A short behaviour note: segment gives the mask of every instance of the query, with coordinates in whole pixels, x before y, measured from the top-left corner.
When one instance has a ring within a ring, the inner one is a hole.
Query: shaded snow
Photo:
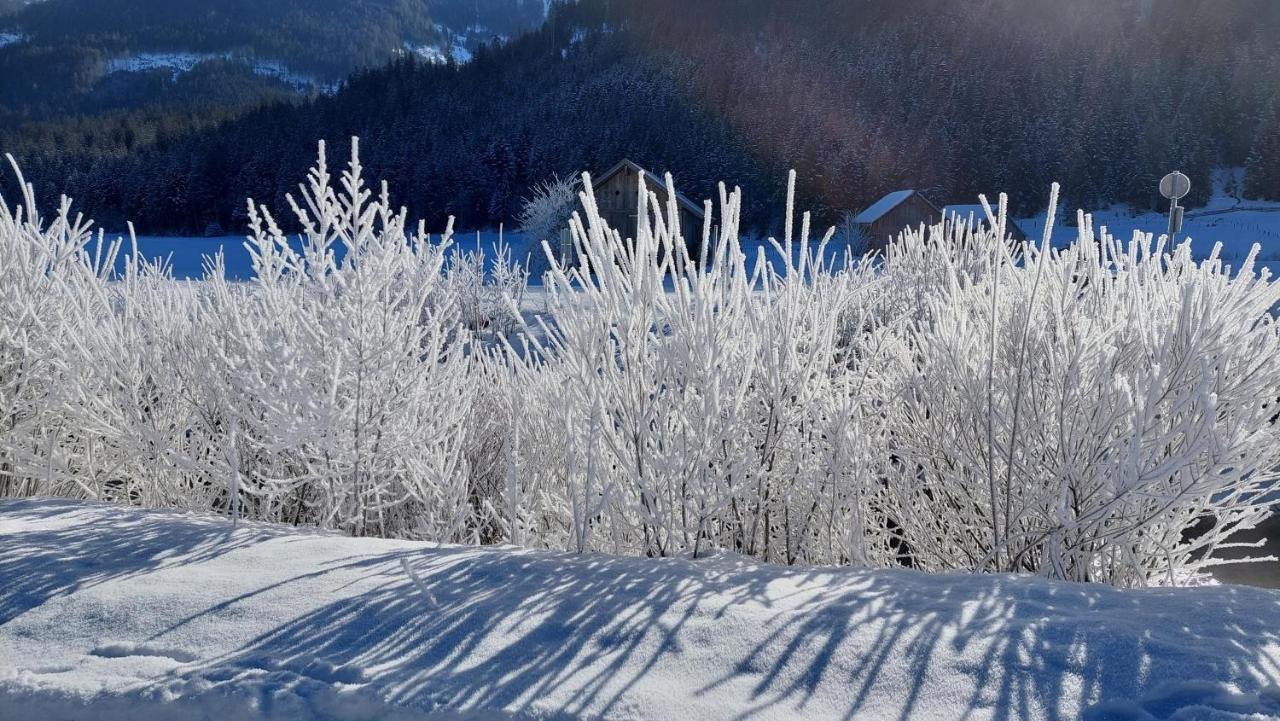
[[[421,59],[431,63],[442,64],[448,62],[449,58],[439,44],[413,44],[406,42],[404,45],[404,49],[415,54]]]
[[[23,35],[7,32],[0,32],[0,47],[4,47],[4,46],[17,43],[25,39]]]
[[[1278,719],[1280,706],[1280,593],[1231,586],[1130,591],[1004,575],[978,576],[765,567],[726,554],[702,561],[630,559],[342,537],[214,517],[45,500],[0,503],[0,719],[190,719],[827,719]]]
[[[252,70],[257,75],[274,78],[288,84],[296,90],[304,91],[314,89],[324,94],[331,94],[336,93],[339,86],[338,82],[331,82],[323,83],[312,76],[292,70],[282,62],[263,60],[253,62]]]

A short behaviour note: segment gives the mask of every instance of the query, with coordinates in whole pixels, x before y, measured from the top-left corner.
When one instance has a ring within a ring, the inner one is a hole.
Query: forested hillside
[[[381,65],[402,54],[418,54],[441,62],[450,57],[466,58],[477,44],[510,37],[540,25],[545,15],[544,0],[275,0],[269,3],[247,0],[45,0],[0,13],[0,124],[145,106],[242,105],[327,89],[358,68]]]
[[[539,31],[476,51],[472,63],[426,64],[409,57],[355,75],[333,96],[264,106],[236,119],[173,133],[173,121],[116,114],[102,121],[58,121],[3,134],[0,147],[15,151],[45,197],[66,191],[109,226],[131,217],[147,232],[202,230],[211,220],[231,229],[243,223],[242,199],[249,195],[281,204],[317,140],[361,135],[371,175],[386,178],[410,211],[439,225],[450,212],[467,228],[510,222],[528,185],[553,175],[603,169],[625,155],[656,170],[670,170],[691,197],[712,197],[717,179],[739,184],[747,191],[746,222],[768,227],[788,167],[799,170],[801,202],[831,220],[901,186],[922,189],[938,202],[972,202],[977,193],[1010,192],[1016,213],[1037,211],[1052,180],[1062,182],[1068,204],[1095,207],[1121,202],[1155,208],[1159,175],[1178,167],[1193,179],[1192,206],[1204,200],[1214,166],[1245,166],[1245,196],[1280,198],[1280,4],[1265,0],[1207,4],[1177,0],[991,0],[961,4],[938,0],[910,3],[735,0],[617,2],[586,0],[555,7]]]

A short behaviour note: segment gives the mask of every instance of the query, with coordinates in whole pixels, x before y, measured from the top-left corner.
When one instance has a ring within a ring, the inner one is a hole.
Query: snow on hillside
[[[300,91],[315,90],[328,94],[336,92],[338,84],[334,82],[324,83],[309,75],[292,70],[282,62],[270,60],[252,60],[238,57],[231,51],[219,53],[170,52],[146,52],[110,59],[103,70],[107,74],[122,72],[143,72],[168,69],[173,77],[192,71],[198,64],[218,60],[239,60],[248,65],[254,74],[277,79]]]
[[[724,554],[700,561],[620,558],[351,538],[216,517],[49,500],[0,501],[0,719],[482,719],[1052,719],[1279,719],[1280,711],[1280,593],[1233,586],[1129,591],[1006,575],[928,575],[906,570],[870,571],[767,567]]]
[[[219,55],[204,53],[180,52],[146,52],[112,59],[107,62],[105,70],[107,74],[118,72],[141,72],[164,69],[171,70],[174,75],[191,71],[199,63],[215,59],[230,57],[229,54]]]
[[[4,46],[17,43],[23,40],[23,36],[15,33],[5,32],[0,32],[0,47],[4,47]]]
[[[465,44],[465,39],[461,36],[454,36],[449,43],[444,45],[437,43],[416,44],[408,42],[403,43],[403,49],[430,63],[437,64],[444,64],[451,60],[460,65],[471,61],[472,54]]]
[[[334,94],[337,90],[340,83],[332,82],[323,83],[312,76],[292,70],[282,62],[266,60],[259,60],[254,62],[252,68],[254,73],[261,76],[270,77],[281,81],[300,91],[316,89],[325,94]]]

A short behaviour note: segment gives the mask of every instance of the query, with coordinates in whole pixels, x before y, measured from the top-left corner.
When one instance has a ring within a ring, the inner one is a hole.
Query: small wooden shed
[[[906,228],[936,223],[941,217],[941,211],[918,191],[911,189],[905,189],[889,193],[853,217],[853,222],[860,230],[867,242],[868,250],[881,250],[894,238]]]
[[[664,179],[627,159],[623,159],[603,173],[593,178],[593,191],[601,214],[610,227],[620,232],[624,238],[634,238],[637,233],[638,195],[638,183],[642,178],[647,189],[655,194],[664,206],[669,201]],[[679,209],[681,232],[686,241],[692,243],[700,242],[704,220],[704,209],[677,191],[676,198]]]
[[[970,223],[976,226],[985,226],[987,222],[987,216],[981,204],[955,204],[945,206],[942,211],[943,219],[953,219],[961,223]],[[1027,236],[1012,217],[1006,217],[1006,234],[1015,241],[1027,241]],[[996,209],[993,205],[992,209],[994,213]]]

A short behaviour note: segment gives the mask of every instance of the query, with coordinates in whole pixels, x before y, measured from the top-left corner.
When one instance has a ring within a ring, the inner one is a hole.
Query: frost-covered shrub
[[[529,275],[523,262],[515,257],[511,246],[500,238],[490,257],[483,248],[477,246],[475,250],[457,249],[449,255],[446,265],[446,280],[442,295],[443,301],[455,305],[464,326],[487,341],[517,331],[520,326],[520,308],[527,290]]]
[[[69,424],[61,406],[83,370],[65,362],[69,351],[83,334],[112,311],[102,288],[119,246],[91,233],[91,223],[70,214],[70,201],[64,198],[57,214],[46,223],[37,211],[33,192],[14,165],[23,198],[13,206],[0,197],[0,453],[0,495],[26,495],[37,492],[74,494],[81,479],[58,462],[68,437],[79,432]]]
[[[888,458],[875,388],[862,370],[877,361],[878,327],[852,337],[840,333],[848,318],[877,294],[880,285],[867,261],[828,268],[819,242],[810,241],[808,215],[794,238],[790,212],[784,241],[775,244],[785,266],[746,257],[738,241],[739,192],[721,193],[720,231],[715,242],[705,229],[699,262],[675,231],[677,208],[642,190],[637,238],[627,240],[603,221],[586,181],[585,217],[574,216],[571,226],[579,266],[567,267],[554,260],[546,281],[553,321],[533,350],[513,349],[511,357],[522,402],[514,407],[516,477],[524,482],[519,499],[558,498],[551,506],[507,508],[514,518],[552,510],[544,525],[569,538],[572,547],[658,555],[695,554],[721,547],[779,562],[884,562],[888,551],[885,535],[869,521],[879,468]]]
[[[409,233],[404,212],[390,207],[385,184],[377,197],[363,185],[357,151],[353,142],[352,159],[337,188],[332,187],[323,152],[304,189],[301,205],[289,199],[303,230],[301,251],[292,247],[267,210],[250,202],[251,248],[256,276],[248,292],[238,292],[222,276],[213,276],[215,313],[225,323],[210,354],[229,391],[225,418],[236,444],[229,454],[229,474],[260,509],[257,515],[315,523],[358,534],[403,535],[453,541],[467,540],[469,510],[462,451],[471,385],[467,380],[466,333],[460,324],[456,304],[438,300],[449,230],[438,245],[421,228]]]
[[[541,277],[549,268],[547,256],[543,250],[544,242],[550,248],[554,257],[565,263],[564,253],[569,249],[561,247],[561,235],[568,227],[576,205],[579,180],[573,177],[562,178],[554,176],[548,180],[535,184],[524,201],[517,222],[518,229],[526,238],[525,261],[535,277]]]
[[[917,561],[925,568],[1030,571],[1061,578],[1136,585],[1198,569],[1230,530],[1255,524],[1266,512],[1258,498],[1275,481],[1280,452],[1275,424],[1280,373],[1280,340],[1272,311],[1280,297],[1278,285],[1254,274],[1251,260],[1235,275],[1215,256],[1197,264],[1185,243],[1169,252],[1146,235],[1123,244],[1105,234],[1094,238],[1088,217],[1081,217],[1080,241],[1061,251],[1027,246],[1022,264],[989,234],[978,238],[991,252],[989,270],[974,282],[954,282],[930,302],[931,323],[912,328],[910,357],[902,357],[907,383],[895,428],[894,452],[902,461],[890,484],[898,524]],[[1204,535],[1187,534],[1203,518],[1214,526]],[[954,247],[939,238],[941,251]]]
[[[322,154],[293,210],[304,230],[300,250],[279,230],[268,210],[249,202],[254,281],[228,282],[217,260],[200,284],[176,283],[162,269],[131,258],[113,283],[79,249],[85,238],[59,218],[45,231],[12,223],[0,230],[5,242],[39,249],[24,266],[29,286],[45,276],[45,286],[26,290],[42,307],[53,306],[49,320],[30,314],[44,335],[15,331],[13,347],[38,357],[57,377],[21,406],[34,415],[5,438],[5,455],[20,460],[22,472],[8,477],[13,491],[61,494],[145,504],[219,509],[269,519],[341,529],[350,533],[410,536],[455,541],[472,540],[472,508],[463,453],[470,397],[468,335],[459,322],[459,305],[444,297],[444,255],[449,233],[437,244],[421,229],[409,234],[403,213],[363,186],[354,144],[352,162],[335,189]],[[52,255],[62,264],[48,269]]]
[[[437,241],[363,185],[354,146],[351,164],[334,185],[322,155],[292,209],[304,230],[300,244],[282,234],[267,209],[249,203],[255,280],[231,283],[215,258],[202,282],[177,282],[166,269],[94,238],[64,203],[55,219],[41,221],[30,200],[0,212],[0,495],[46,494],[205,510],[367,534],[651,555],[701,555],[723,548],[772,562],[1031,572],[1058,578],[1126,585],[1182,581],[1202,570],[1230,533],[1259,523],[1275,498],[1280,340],[1274,316],[1280,287],[1247,263],[1236,271],[1140,235],[1127,244],[1094,232],[1082,215],[1078,242],[1064,249],[1002,240],[1003,200],[982,228],[950,223],[905,232],[881,257],[831,260],[803,214],[797,223],[788,200],[783,238],[750,255],[739,241],[740,193],[720,189],[718,220],[690,245],[676,228],[678,209],[641,186],[637,238],[623,238],[603,220],[587,182],[571,226],[572,254],[547,254],[546,315],[520,313],[526,268],[511,255],[448,254],[450,231]]]

